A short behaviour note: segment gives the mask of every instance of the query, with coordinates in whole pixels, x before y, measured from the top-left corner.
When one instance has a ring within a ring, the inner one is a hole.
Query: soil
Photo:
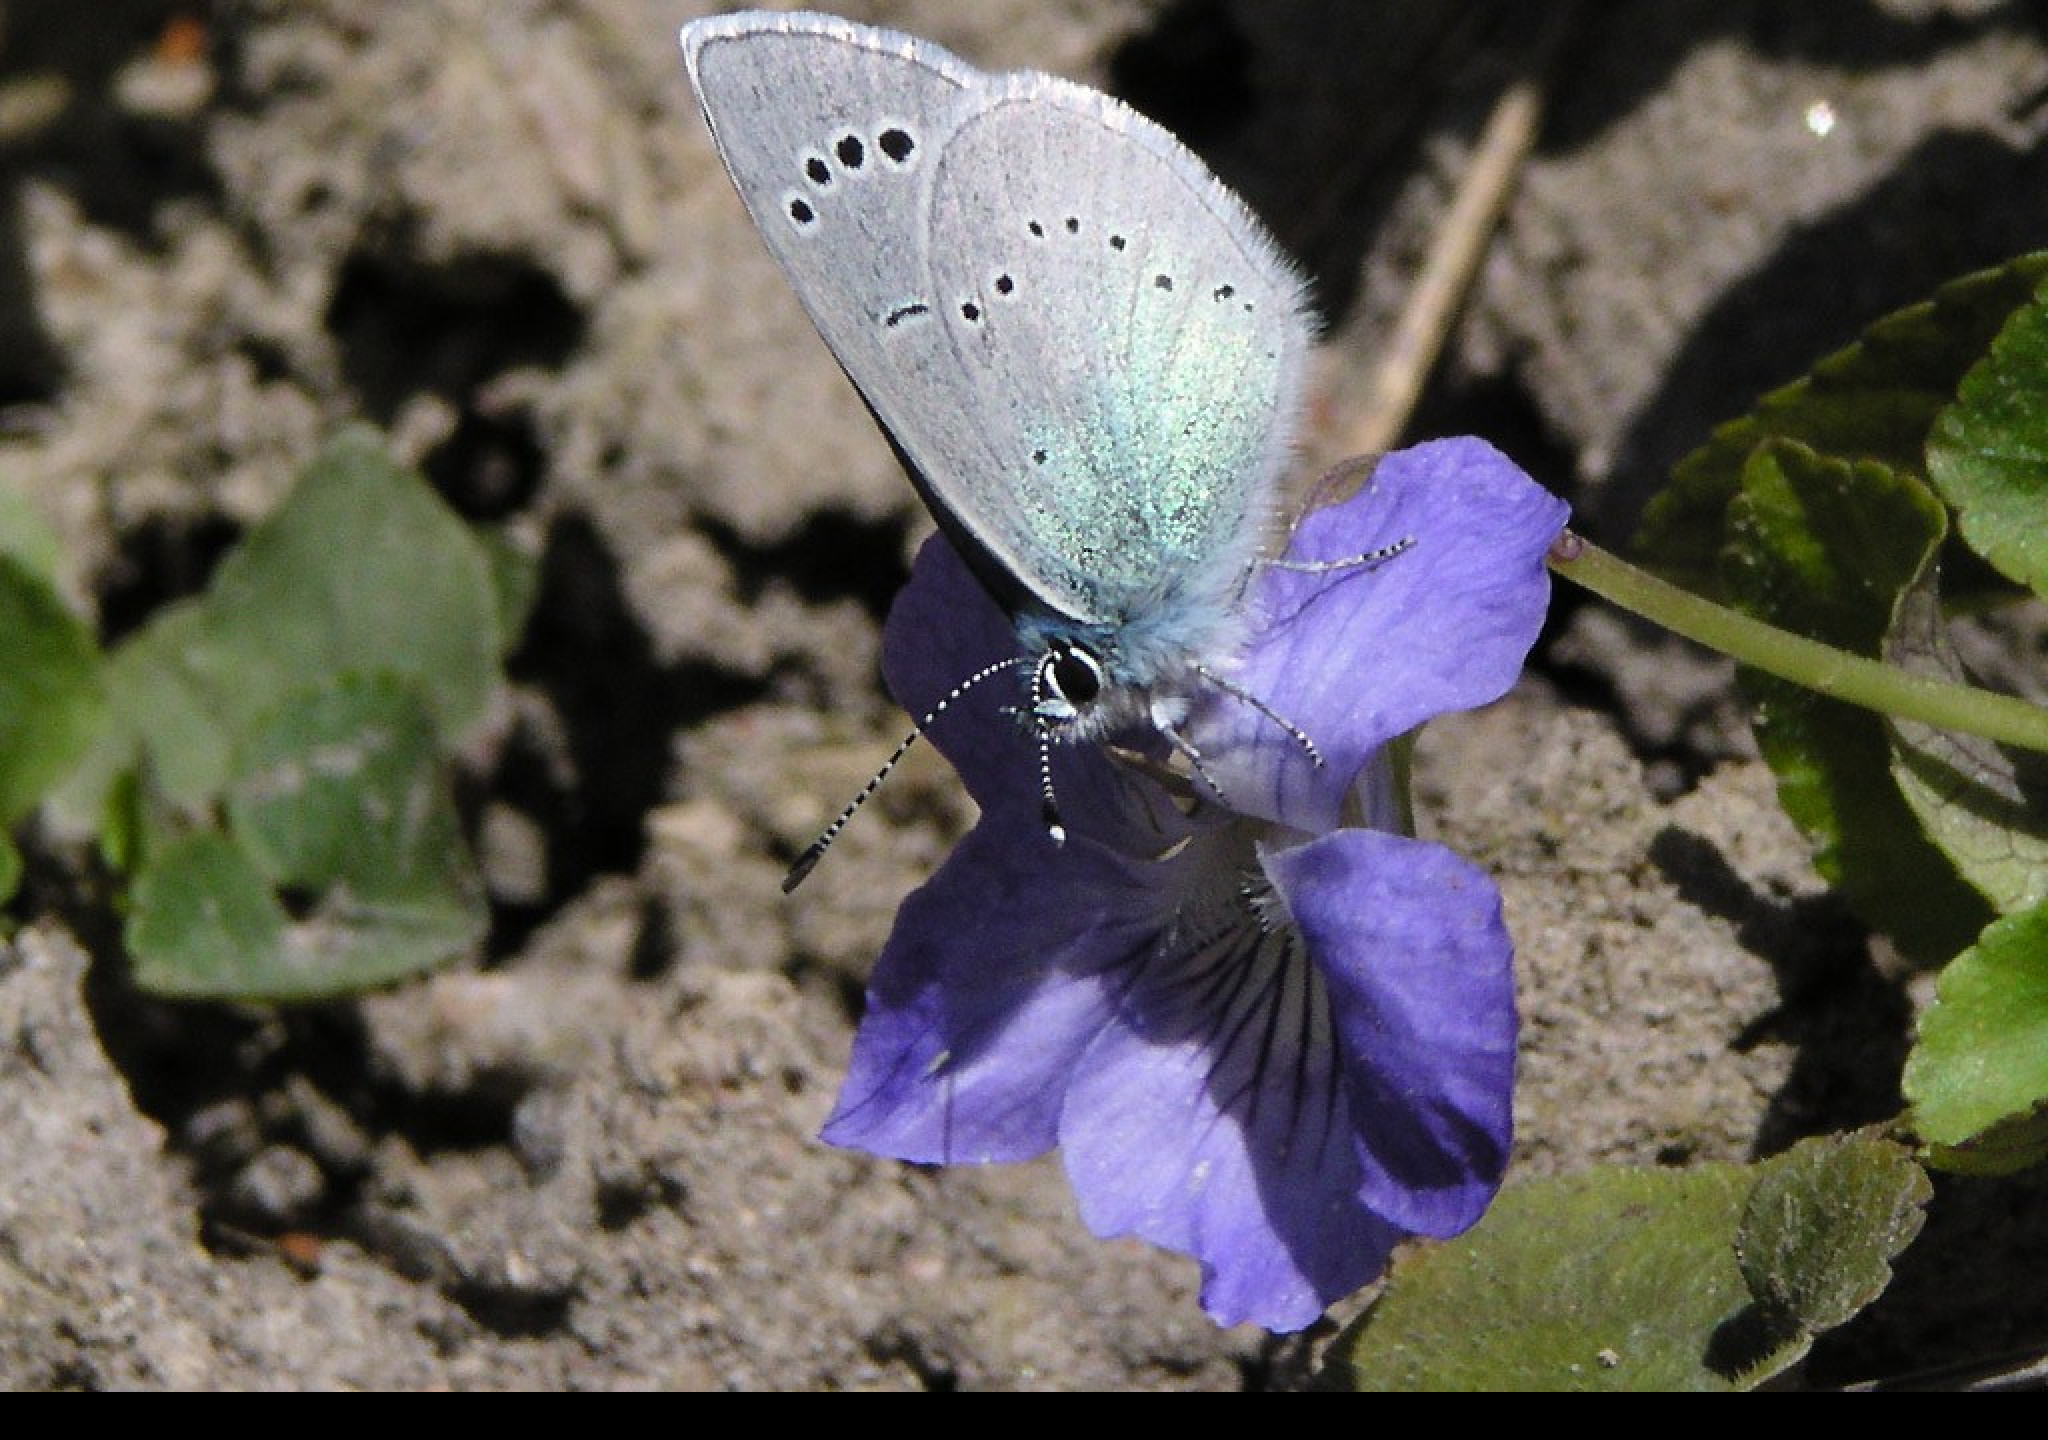
[[[878,681],[879,622],[930,522],[754,235],[711,151],[673,45],[688,0],[93,0],[0,0],[0,481],[25,489],[63,534],[70,594],[111,639],[193,590],[339,421],[370,418],[463,514],[502,526],[541,559],[542,590],[503,711],[466,761],[463,792],[495,907],[487,952],[398,992],[297,1010],[159,1003],[129,985],[107,879],[76,840],[32,832],[0,985],[0,1388],[1266,1389],[1304,1385],[1333,1326],[1281,1340],[1203,1318],[1190,1261],[1084,1232],[1056,1160],[932,1172],[835,1151],[814,1139],[844,1065],[866,974],[895,912],[972,817],[942,762],[907,765],[793,899],[781,871],[904,728]],[[1545,129],[1411,434],[1485,434],[1572,502],[1582,531],[1619,545],[1672,460],[1882,313],[2048,238],[2048,10],[2019,0],[1641,0],[1585,7],[1554,74]],[[1419,761],[1423,829],[1490,867],[1506,893],[1525,1011],[1516,1173],[1750,1157],[1897,1113],[1899,1067],[1931,984],[1873,939],[1819,879],[1757,759],[1727,667],[1564,592],[1523,686],[1496,707],[1432,726]],[[1313,277],[1330,333],[1317,365],[1309,455],[1341,433],[1491,101],[1531,51],[1537,8],[1499,0],[1372,6],[1334,0],[871,1],[843,12],[935,38],[983,66],[1045,68],[1109,87],[1176,128],[1264,215]],[[2048,1182],[1941,1180],[1928,1229],[1877,1306],[1820,1344],[1802,1380],[1835,1386],[2048,1343]]]

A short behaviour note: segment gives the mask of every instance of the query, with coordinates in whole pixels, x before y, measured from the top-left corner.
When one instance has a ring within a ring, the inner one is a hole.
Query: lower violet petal
[[[1085,1222],[1100,1235],[1134,1235],[1196,1257],[1203,1268],[1203,1306],[1221,1324],[1252,1322],[1275,1331],[1299,1330],[1378,1273],[1400,1233],[1358,1201],[1364,1178],[1323,987],[1297,938],[1285,929],[1263,930],[1249,911],[1233,905],[1236,923],[1220,922],[1205,933],[1166,932],[1140,963],[1115,979],[1115,1018],[1078,1061],[1060,1123],[1060,1142]]]
[[[1477,1220],[1498,1189],[1509,1155],[1517,1026],[1511,944],[1502,919],[1499,893],[1486,874],[1442,846],[1372,831],[1344,830],[1266,857],[1265,866],[1326,982],[1355,1126],[1365,1204],[1409,1231],[1440,1237],[1458,1234]]]
[[[1031,1158],[1055,1144],[1060,1100],[1076,1058],[1109,1020],[1101,973],[1148,939],[1142,893],[1135,922],[1120,868],[1078,844],[1054,852],[1026,828],[989,816],[961,845],[931,881],[906,901],[872,978],[846,1081],[822,1137],[831,1143],[918,1163],[977,1163]]]

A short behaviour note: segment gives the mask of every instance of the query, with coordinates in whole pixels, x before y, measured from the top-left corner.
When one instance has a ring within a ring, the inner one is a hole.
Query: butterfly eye
[[[1098,697],[1104,685],[1104,674],[1099,660],[1087,650],[1060,643],[1049,651],[1041,662],[1040,679],[1053,694],[1075,709],[1085,707]]]

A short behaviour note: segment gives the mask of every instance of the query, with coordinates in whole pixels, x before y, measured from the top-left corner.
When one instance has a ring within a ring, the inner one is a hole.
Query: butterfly
[[[1309,738],[1221,673],[1244,634],[1242,595],[1271,541],[1278,483],[1291,452],[1314,327],[1301,278],[1243,203],[1171,134],[1111,96],[1037,72],[984,73],[928,41],[815,13],[744,12],[691,22],[680,33],[688,73],[725,169],[804,308],[883,431],[941,530],[1015,626],[1020,654],[965,679],[937,709],[995,673],[1024,673],[1023,717],[1037,735],[1048,832],[1063,839],[1048,757],[1050,745],[1149,726],[1200,769],[1202,757],[1183,732],[1193,697],[1209,686],[1259,708],[1314,754]],[[791,889],[916,737],[915,733],[790,872]]]

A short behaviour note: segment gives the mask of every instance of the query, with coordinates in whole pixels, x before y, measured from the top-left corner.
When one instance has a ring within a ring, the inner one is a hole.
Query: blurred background
[[[870,964],[900,903],[972,819],[943,763],[920,753],[789,900],[781,873],[904,728],[877,675],[880,623],[930,522],[761,246],[708,145],[673,42],[687,0],[91,0],[0,0],[0,475],[57,529],[65,594],[109,644],[193,593],[342,421],[370,420],[459,514],[502,532],[537,565],[538,590],[496,710],[462,750],[457,798],[490,902],[489,936],[466,963],[369,999],[280,1010],[150,1000],[130,985],[102,869],[73,837],[31,833],[0,981],[0,1386],[1267,1388],[1303,1383],[1322,1339],[1214,1331],[1195,1305],[1192,1264],[1083,1232],[1055,1163],[935,1175],[818,1146]],[[1409,435],[1484,434],[1574,504],[1580,529],[1618,547],[1672,463],[1767,390],[1950,277],[2048,241],[2048,5],[2011,0],[1596,0],[1573,7],[1425,0],[879,0],[832,9],[935,39],[984,68],[1044,68],[1110,89],[1176,131],[1261,213],[1310,275],[1325,324],[1302,476],[1333,459],[1490,107],[1553,41],[1541,133]],[[1498,875],[1523,954],[1522,1172],[1744,1158],[1897,1111],[1897,1067],[1926,987],[1828,895],[1775,803],[1720,665],[1563,594],[1528,682],[1503,704],[1432,728],[1420,764],[1423,824]],[[2048,1205],[2026,1179],[1945,1191],[1891,1293],[1816,1351],[1809,1377],[1835,1384],[2000,1349],[2048,1328]]]

